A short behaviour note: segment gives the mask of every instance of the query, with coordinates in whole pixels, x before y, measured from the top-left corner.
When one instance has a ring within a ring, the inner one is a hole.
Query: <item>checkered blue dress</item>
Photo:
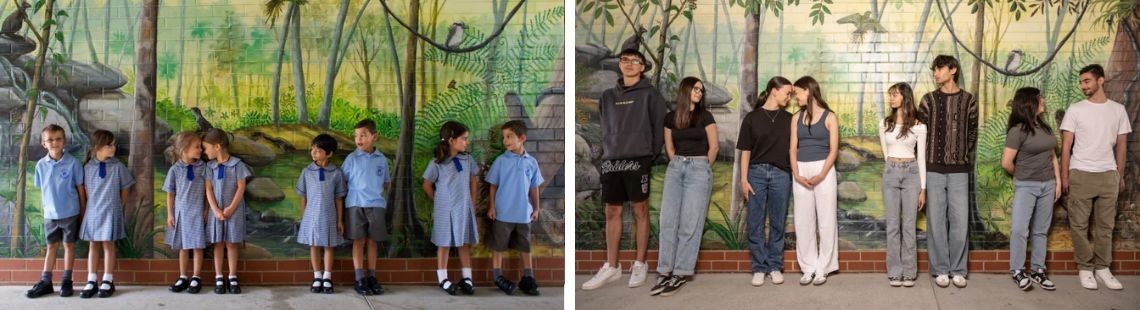
[[[442,164],[438,164],[434,159],[430,162],[423,175],[424,180],[435,184],[435,191],[433,215],[432,242],[439,247],[454,247],[478,243],[478,231],[471,198],[470,186],[472,177],[477,177],[479,173],[479,166],[468,154],[461,154],[447,160]]]
[[[297,243],[320,247],[334,247],[343,243],[344,239],[337,230],[337,218],[336,199],[343,199],[347,194],[347,185],[344,173],[333,164],[330,163],[324,168],[312,163],[303,169],[297,181],[295,191],[304,198],[306,203],[297,237]]]
[[[87,241],[114,241],[124,237],[123,204],[121,197],[121,191],[125,190],[136,183],[128,168],[117,159],[113,157],[101,162],[93,159],[84,166],[84,184],[88,199],[80,231],[80,239]]]
[[[232,157],[225,162],[219,164],[216,160],[208,163],[208,177],[218,208],[225,209],[235,198],[239,181],[248,179],[251,175],[251,169],[237,157]],[[219,221],[210,213],[206,228],[207,242],[211,244],[222,242],[238,243],[244,242],[246,230],[245,216],[247,208],[244,199],[237,206],[236,210],[227,220]]]
[[[168,170],[168,172],[162,188],[164,192],[175,195],[175,200],[173,206],[174,227],[167,226],[165,233],[165,243],[175,250],[190,249],[202,249],[206,247],[205,223],[206,199],[205,184],[207,175],[207,165],[202,161],[197,161],[191,165],[179,161]]]

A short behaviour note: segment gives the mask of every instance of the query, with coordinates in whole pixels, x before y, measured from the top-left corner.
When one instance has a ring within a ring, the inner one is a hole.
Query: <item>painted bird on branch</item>
[[[1017,72],[1017,70],[1021,64],[1023,53],[1020,49],[1013,49],[1008,55],[1007,62],[1004,68],[1005,71],[1011,74]],[[1009,77],[1010,76],[1006,75],[1003,80],[1003,86],[1005,86],[1008,82]]]
[[[457,49],[460,45],[464,39],[464,33],[466,26],[466,24],[458,20],[449,26],[448,33],[445,40],[445,46],[449,49]],[[448,63],[450,52],[446,51],[445,52],[444,64]]]
[[[852,42],[861,43],[864,34],[869,31],[876,33],[886,33],[887,31],[885,27],[883,27],[878,19],[874,17],[870,11],[865,11],[863,14],[855,13],[839,19],[835,22],[838,24],[853,24],[856,28],[853,32]]]

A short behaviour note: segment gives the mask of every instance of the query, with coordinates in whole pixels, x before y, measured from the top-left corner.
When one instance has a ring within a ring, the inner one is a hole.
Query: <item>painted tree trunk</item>
[[[295,1],[290,4],[293,9],[294,13],[291,23],[292,23],[291,58],[293,65],[292,76],[293,74],[297,115],[299,124],[309,124],[306,94],[303,56],[300,44],[300,22],[302,11],[299,5]]]
[[[396,159],[394,183],[391,194],[392,206],[387,207],[392,235],[388,252],[389,257],[420,257],[428,255],[431,251],[431,245],[422,241],[427,239],[424,228],[417,216],[414,193],[413,163],[416,103],[415,95],[416,85],[416,57],[409,56],[405,59],[403,92],[405,96],[401,109],[400,131]],[[419,17],[420,5],[419,0],[410,0],[408,12],[408,24],[413,32],[419,32]],[[404,55],[416,55],[418,40],[414,33],[409,33]]]
[[[136,181],[125,207],[125,223],[134,226],[128,229],[134,235],[128,235],[126,240],[131,242],[137,254],[144,258],[153,256],[154,198],[154,179],[153,166],[156,84],[155,85],[157,61],[156,38],[158,23],[158,0],[143,0],[139,21],[140,25],[136,47],[136,72],[134,121],[131,128],[131,141],[128,162],[128,166]]]
[[[288,9],[281,25],[281,32],[280,41],[277,53],[271,92],[271,101],[272,117],[274,125],[279,125],[280,121],[280,110],[279,106],[280,94],[280,85],[283,68],[283,64],[286,44],[288,40],[291,27],[291,22],[293,14],[295,14],[296,6],[290,5]]]
[[[322,128],[329,128],[331,109],[335,87],[335,81],[338,71],[337,61],[340,54],[340,43],[349,4],[349,0],[342,0],[339,8],[329,52],[328,65],[323,93],[323,98],[317,118],[316,125]]]
[[[180,5],[180,17],[179,40],[179,56],[178,65],[176,69],[176,87],[175,87],[173,103],[176,106],[181,106],[183,77],[184,73],[185,53],[186,14],[186,8],[189,4],[184,1]]]
[[[86,35],[87,43],[90,53],[91,59],[93,63],[100,63],[97,52],[94,46],[92,33],[91,32],[91,27],[89,21],[89,10],[87,8],[86,2],[83,2],[83,8],[84,30]]]
[[[1140,36],[1140,21],[1134,17],[1140,16],[1140,6],[1137,6],[1130,18],[1119,21],[1112,52],[1107,63],[1106,72],[1105,92],[1108,98],[1121,101],[1124,105],[1131,121],[1132,132],[1128,134],[1125,173],[1125,190],[1120,194],[1117,205],[1118,210],[1124,210],[1133,206],[1140,205],[1140,84]],[[1135,212],[1121,212],[1121,218],[1125,221],[1124,225],[1119,224],[1121,235],[1140,233],[1140,216]]]
[[[740,57],[741,63],[739,81],[739,99],[738,105],[740,121],[751,111],[757,100],[758,90],[758,62],[757,55],[762,18],[762,14],[748,14],[746,18],[746,26],[744,30]],[[740,168],[740,151],[736,150],[734,156],[735,160],[733,166],[732,195],[729,215],[735,217],[737,208],[742,207],[739,192]]]

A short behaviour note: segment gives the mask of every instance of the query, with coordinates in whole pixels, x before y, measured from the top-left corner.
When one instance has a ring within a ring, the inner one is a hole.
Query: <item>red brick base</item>
[[[746,273],[751,271],[751,257],[749,251],[740,251],[715,250],[699,252],[696,268],[698,273]],[[839,264],[840,272],[886,272],[885,251],[840,251],[839,256]],[[994,273],[1007,273],[1009,268],[1009,251],[1005,250],[970,251],[968,266],[969,272]],[[1121,275],[1140,275],[1140,251],[1116,251],[1113,255],[1112,272]],[[1076,274],[1077,270],[1072,251],[1049,251],[1045,266],[1054,274]],[[592,274],[604,264],[606,251],[576,251],[576,259],[575,270],[577,274]],[[799,272],[795,251],[785,251],[785,272]],[[918,268],[920,272],[928,271],[929,262],[926,251],[918,251]],[[622,251],[619,256],[624,268],[635,258],[635,251]],[[647,258],[651,273],[657,267],[658,251],[649,251]]]
[[[243,284],[250,285],[307,285],[312,279],[310,260],[239,260],[238,274]],[[131,285],[170,285],[179,277],[177,260],[157,259],[120,259],[114,274],[116,282]],[[414,258],[410,259],[379,259],[377,267],[377,279],[383,284],[436,284],[436,258]],[[0,259],[0,284],[31,284],[38,280],[43,266],[43,259]],[[565,259],[561,257],[534,258],[534,276],[541,286],[562,286],[564,282]],[[477,285],[492,285],[491,272],[491,260],[487,258],[475,258],[472,263],[474,271],[473,277]],[[334,262],[333,280],[339,283],[351,283],[354,276],[352,261],[348,259],[339,259]],[[504,275],[516,280],[521,274],[522,262],[516,258],[504,258]],[[74,278],[80,280],[86,279],[86,259],[75,259]],[[448,263],[450,278],[460,278],[460,260],[452,258]],[[201,274],[205,279],[213,278],[213,260],[206,259]],[[57,260],[54,275],[57,282],[63,267],[63,260]]]

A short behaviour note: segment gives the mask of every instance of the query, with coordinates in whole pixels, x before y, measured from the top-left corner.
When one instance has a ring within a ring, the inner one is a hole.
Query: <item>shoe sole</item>
[[[582,290],[586,291],[593,290],[600,288],[605,285],[617,280],[620,279],[621,274],[619,273],[618,273],[614,276],[612,276],[602,281],[603,282],[593,287],[589,287],[584,284],[583,283]]]

